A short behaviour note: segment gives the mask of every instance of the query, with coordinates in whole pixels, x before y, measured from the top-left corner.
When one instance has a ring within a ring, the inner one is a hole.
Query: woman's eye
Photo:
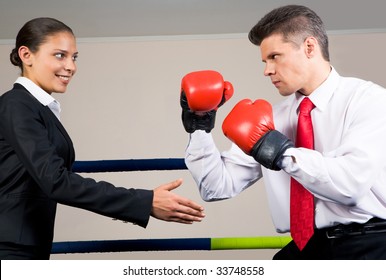
[[[78,57],[78,55],[74,55],[72,58],[72,59],[74,62],[77,61]]]
[[[60,59],[64,58],[65,55],[62,53],[56,53],[55,56],[56,57]]]

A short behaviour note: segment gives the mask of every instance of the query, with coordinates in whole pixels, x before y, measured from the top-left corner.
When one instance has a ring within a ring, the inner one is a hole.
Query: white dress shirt
[[[282,163],[282,170],[278,171],[269,170],[259,164],[251,157],[244,154],[234,143],[229,150],[220,153],[216,147],[211,134],[203,131],[197,131],[191,134],[189,144],[186,150],[185,161],[199,188],[202,198],[207,201],[231,198],[238,194],[263,177],[267,192],[272,219],[278,232],[289,232],[290,219],[289,215],[290,179],[291,175],[315,196],[315,222],[317,228],[329,227],[340,223],[345,224],[353,222],[363,223],[373,217],[386,218],[386,127],[386,90],[371,82],[353,78],[341,77],[333,68],[328,79],[308,97],[317,106],[311,113],[312,117],[315,143],[315,150],[300,148],[291,148],[286,151]],[[304,96],[295,93],[273,107],[275,129],[281,132],[295,143],[298,107]]]
[[[21,84],[23,86],[44,106],[48,106],[58,119],[60,119],[60,112],[61,110],[60,103],[49,94],[29,79],[25,77],[18,77],[15,83]]]

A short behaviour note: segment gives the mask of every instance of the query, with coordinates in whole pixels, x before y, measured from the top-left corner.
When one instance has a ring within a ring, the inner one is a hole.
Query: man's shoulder
[[[347,92],[352,92],[353,94],[357,94],[361,95],[362,94],[371,92],[375,94],[382,94],[382,95],[386,94],[386,88],[372,81],[367,80],[355,77],[341,77],[340,84],[340,89]]]

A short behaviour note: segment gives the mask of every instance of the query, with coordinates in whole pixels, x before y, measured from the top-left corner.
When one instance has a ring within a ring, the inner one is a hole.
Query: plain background
[[[225,36],[177,37],[111,38],[78,39],[79,58],[77,63],[78,71],[65,94],[54,94],[62,106],[61,120],[74,142],[77,160],[125,159],[183,158],[189,135],[184,130],[180,119],[181,111],[179,104],[180,83],[183,76],[192,71],[211,69],[221,72],[226,80],[232,82],[235,90],[234,96],[218,111],[216,127],[212,133],[221,151],[230,147],[230,142],[222,135],[221,124],[226,115],[239,100],[246,98],[254,99],[263,98],[273,103],[278,102],[282,98],[263,73],[264,65],[261,61],[259,48],[249,42],[246,34],[234,34]],[[271,221],[263,181],[259,181],[237,197],[229,200],[208,203],[201,200],[195,184],[187,170],[177,171],[155,171],[85,174],[98,180],[107,180],[118,186],[152,189],[162,184],[182,177],[185,183],[174,192],[192,199],[204,206],[207,217],[200,223],[185,225],[164,222],[151,218],[147,229],[113,220],[87,211],[60,205],[58,209],[55,234],[55,241],[171,238],[277,236]],[[330,38],[330,49],[331,63],[341,75],[359,77],[386,86],[384,67],[385,63],[386,33],[363,34],[359,33],[331,33]],[[51,259],[271,259],[276,250],[227,250],[223,251],[136,252],[89,254],[52,255]],[[10,42],[0,42],[0,94],[10,89],[20,71],[9,62],[9,55],[13,46]]]

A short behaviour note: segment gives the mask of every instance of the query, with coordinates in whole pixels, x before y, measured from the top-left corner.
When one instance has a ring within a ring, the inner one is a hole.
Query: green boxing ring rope
[[[252,249],[279,249],[283,247],[292,240],[290,236],[262,236],[258,237],[234,237],[212,238],[182,238],[160,239],[112,240],[82,241],[74,241],[54,242],[51,253],[56,254],[79,253],[114,252],[139,251],[172,251],[177,250],[181,251],[186,250],[229,250]],[[118,160],[80,161],[76,161],[73,166],[72,171],[80,173],[112,172],[135,171],[170,170],[181,170],[187,168],[182,158],[167,158],[163,159],[140,159]]]
[[[222,250],[243,249],[279,249],[283,247],[289,243],[292,239],[288,236],[267,236],[263,237],[241,237],[219,238],[211,238],[211,250]]]
[[[183,238],[161,239],[149,239],[127,240],[111,240],[89,241],[55,242],[54,242],[51,254],[82,253],[120,252],[135,251],[167,251],[204,250],[208,251],[215,250],[231,250],[254,249],[279,249],[283,247],[292,240],[289,236],[265,236],[261,237],[239,237],[217,238]]]

